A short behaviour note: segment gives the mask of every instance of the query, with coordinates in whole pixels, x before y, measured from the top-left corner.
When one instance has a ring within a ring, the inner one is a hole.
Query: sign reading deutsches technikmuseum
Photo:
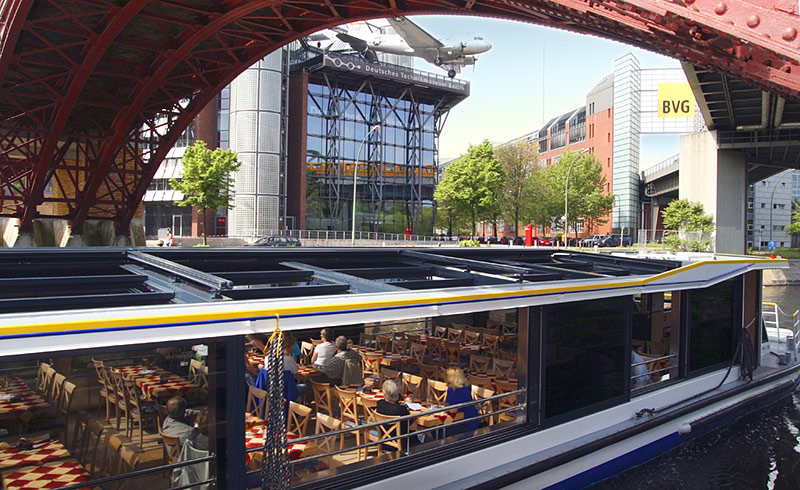
[[[375,63],[353,57],[342,57],[327,53],[323,56],[323,66],[332,67],[343,70],[395,80],[427,85],[427,86],[469,93],[469,86],[467,82],[399,66]]]
[[[695,113],[695,99],[689,83],[660,83],[658,86],[658,118],[675,117],[693,117]]]

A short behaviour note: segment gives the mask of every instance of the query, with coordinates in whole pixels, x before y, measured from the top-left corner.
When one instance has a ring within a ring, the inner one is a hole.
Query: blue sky
[[[634,53],[643,68],[679,67],[677,60],[614,41],[519,22],[473,17],[451,16],[416,16],[411,19],[436,37],[454,41],[471,39],[474,35],[481,35],[494,46],[490,51],[480,56],[475,68],[466,67],[459,77],[471,81],[471,95],[451,111],[440,141],[440,157],[443,161],[466,152],[468,145],[480,143],[485,139],[495,142],[503,142],[537,129],[548,119],[584,105],[586,93],[606,75],[612,72],[615,59],[630,52]],[[678,137],[673,135],[647,136],[642,143],[642,169],[678,152]],[[437,71],[435,66],[420,60],[414,65],[419,69]],[[545,75],[543,92],[543,67]]]

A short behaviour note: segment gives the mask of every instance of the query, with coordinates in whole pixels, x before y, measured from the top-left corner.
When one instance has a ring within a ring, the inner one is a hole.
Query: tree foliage
[[[800,234],[800,202],[794,200],[793,204],[792,221],[786,228],[787,232],[793,235]]]
[[[543,195],[539,177],[542,170],[538,163],[539,157],[539,147],[537,141],[528,141],[521,140],[499,146],[494,149],[495,156],[500,163],[506,176],[504,188],[500,197],[503,214],[507,221],[513,224],[515,234],[519,235],[518,224],[522,222],[530,222],[534,217],[537,202],[541,202]]]
[[[467,153],[452,163],[445,169],[444,177],[437,187],[434,196],[438,203],[447,203],[454,213],[468,217],[471,224],[472,236],[476,234],[476,223],[482,219],[490,219],[496,214],[499,207],[499,200],[505,180],[505,173],[499,161],[495,158],[492,144],[486,140],[478,145],[470,145]]]
[[[565,190],[567,194],[567,210],[570,227],[575,229],[579,219],[583,219],[590,232],[594,227],[607,222],[607,216],[613,206],[613,195],[603,193],[606,186],[606,180],[602,173],[602,165],[593,154],[585,153],[575,153],[566,151],[557,162],[549,166],[545,171],[543,177],[543,182],[548,191],[539,201],[538,219],[555,216],[564,216]],[[567,186],[567,176],[569,176],[569,181]]]
[[[209,149],[203,141],[198,140],[191,146],[187,148],[183,158],[183,173],[181,179],[169,179],[171,188],[182,193],[183,199],[175,202],[179,206],[196,206],[201,208],[203,217],[203,241],[207,244],[205,229],[208,210],[222,207],[233,208],[231,188],[233,181],[232,173],[240,168],[236,153],[230,150]]]
[[[665,228],[675,230],[664,237],[664,242],[670,249],[685,251],[706,251],[711,249],[712,243],[709,235],[714,229],[713,217],[705,214],[702,204],[698,202],[691,202],[686,199],[672,201],[662,212],[663,221]]]

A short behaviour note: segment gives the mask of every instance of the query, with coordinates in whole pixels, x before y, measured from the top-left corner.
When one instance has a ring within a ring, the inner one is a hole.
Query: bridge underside
[[[23,229],[29,229],[36,217],[66,218],[78,232],[87,219],[113,220],[120,232],[128,227],[159,164],[192,119],[240,72],[278,47],[317,30],[357,20],[410,14],[463,14],[511,19],[614,39],[679,58],[694,65],[719,72],[789,102],[800,100],[800,46],[797,1],[689,0],[679,3],[649,0],[619,0],[614,2],[462,0],[328,0],[314,1],[238,0],[217,1],[129,0],[0,0],[0,216],[19,218]]]

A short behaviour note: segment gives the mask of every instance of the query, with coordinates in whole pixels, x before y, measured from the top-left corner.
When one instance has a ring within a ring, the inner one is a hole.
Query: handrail
[[[87,481],[61,487],[61,490],[75,490],[96,487],[103,484],[121,480],[125,480],[186,466],[207,462],[216,461],[217,457],[214,453],[208,456],[188,461],[169,464],[146,469],[136,470],[119,475],[114,475],[89,481]],[[180,488],[190,488],[207,482],[212,483],[216,483],[216,477],[209,480],[190,484],[191,485],[179,487]]]

